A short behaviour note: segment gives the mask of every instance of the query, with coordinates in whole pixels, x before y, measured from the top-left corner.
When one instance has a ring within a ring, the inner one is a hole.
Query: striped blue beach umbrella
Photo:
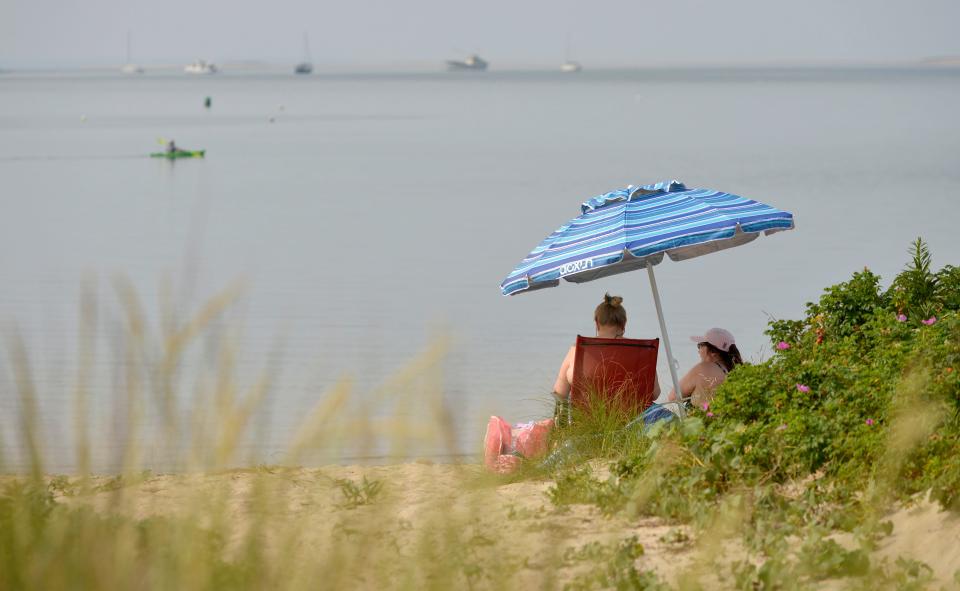
[[[676,262],[748,243],[763,233],[767,235],[794,227],[793,214],[744,197],[709,189],[688,189],[676,180],[637,187],[632,186],[595,197],[581,204],[581,215],[566,223],[541,242],[501,283],[502,295],[513,295],[559,285],[560,279],[577,283],[643,268],[647,268],[675,390],[680,391],[674,362],[652,266],[661,263],[665,254]]]

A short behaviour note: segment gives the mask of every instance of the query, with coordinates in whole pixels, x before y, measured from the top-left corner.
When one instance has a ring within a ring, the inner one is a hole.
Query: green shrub
[[[770,321],[767,331],[775,353],[759,363],[737,367],[722,384],[706,413],[696,409],[692,418],[653,429],[644,440],[614,456],[611,479],[603,483],[576,471],[560,474],[551,498],[558,504],[589,501],[609,512],[620,510],[687,521],[704,528],[712,527],[719,507],[736,499],[747,545],[768,557],[760,566],[743,562],[733,575],[741,588],[794,580],[801,571],[806,580],[866,573],[865,555],[858,551],[841,551],[815,534],[810,543],[791,549],[786,537],[839,528],[854,531],[868,546],[879,530],[877,515],[889,502],[926,491],[944,506],[960,510],[960,270],[951,266],[933,272],[928,248],[920,239],[911,246],[911,261],[884,292],[880,277],[867,269],[854,273],[849,280],[826,288],[818,300],[807,305],[804,319]],[[902,569],[891,571],[879,565],[873,569],[889,583],[914,577]]]
[[[866,268],[862,271],[854,273],[853,277],[848,281],[826,288],[818,303],[808,303],[806,324],[814,329],[814,334],[820,342],[826,334],[836,339],[856,334],[863,325],[872,318],[877,311],[888,308],[890,299],[886,294],[882,294],[879,287],[880,277]]]
[[[926,245],[919,237],[912,245],[910,249],[911,260],[906,267],[893,281],[888,293],[897,311],[906,315],[925,319],[935,314],[941,307],[939,284],[939,276],[931,271],[932,258]]]
[[[641,571],[636,568],[635,562],[645,552],[635,535],[622,541],[615,546],[592,543],[572,552],[567,552],[564,558],[568,562],[582,560],[602,563],[600,566],[576,578],[565,586],[565,591],[588,591],[596,589],[611,589],[627,591],[651,591],[669,589],[652,571]]]
[[[936,274],[937,279],[938,291],[937,297],[944,309],[951,310],[960,310],[960,267],[956,267],[951,265],[947,265]]]

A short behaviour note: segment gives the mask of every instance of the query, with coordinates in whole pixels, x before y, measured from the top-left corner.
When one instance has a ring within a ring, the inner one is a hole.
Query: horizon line
[[[949,69],[960,66],[960,55],[946,55],[902,60],[768,60],[719,62],[703,61],[689,61],[632,63],[600,62],[595,65],[579,60],[585,69],[593,71],[654,70],[685,69],[719,69],[781,68],[788,69],[819,68],[881,68],[885,67]],[[423,60],[388,62],[334,62],[314,61],[313,66],[325,68],[327,73],[423,73],[444,72],[445,61]],[[100,61],[73,63],[58,62],[5,64],[0,60],[0,72],[11,73],[43,73],[113,71],[125,66],[124,62],[106,62]],[[294,66],[298,60],[283,61],[278,59],[239,58],[214,62],[218,67],[240,72],[285,70]],[[493,63],[487,72],[556,72],[560,63],[514,61],[497,68]],[[177,72],[190,62],[169,60],[132,62],[131,65],[167,72]]]

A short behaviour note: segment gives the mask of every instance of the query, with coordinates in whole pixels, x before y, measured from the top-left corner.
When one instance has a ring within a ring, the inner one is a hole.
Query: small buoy
[[[207,96],[204,100],[204,104],[205,108],[210,108],[212,104],[212,100],[211,97]]]
[[[267,118],[270,123],[274,123],[275,122],[275,118],[273,116],[271,116]]]

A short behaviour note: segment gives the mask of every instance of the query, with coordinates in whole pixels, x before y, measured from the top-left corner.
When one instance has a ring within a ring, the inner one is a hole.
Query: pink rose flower
[[[784,341],[781,341],[777,343],[776,348],[779,350],[787,350],[791,348],[790,344]]]
[[[709,407],[709,403],[706,402],[702,404],[702,408],[704,411],[708,411]]]
[[[897,315],[897,321],[902,323],[907,321],[907,316],[901,313]]]
[[[865,420],[865,424],[868,426],[872,426],[874,425],[874,421],[872,418],[868,418]]]
[[[937,316],[933,316],[928,319],[920,321],[927,326],[932,325],[937,322]]]
[[[798,383],[797,382],[796,387],[796,388],[799,392],[804,393],[809,393],[810,391],[810,387],[804,384]]]
[[[706,416],[709,418],[713,418],[715,416],[713,412],[707,412]]]

